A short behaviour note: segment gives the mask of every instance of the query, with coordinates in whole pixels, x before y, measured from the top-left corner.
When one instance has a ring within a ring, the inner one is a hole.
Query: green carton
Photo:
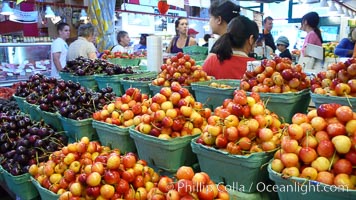
[[[88,137],[91,141],[98,140],[98,136],[95,129],[92,126],[92,118],[81,120],[75,120],[63,117],[64,116],[59,116],[60,119],[64,130],[69,139],[69,143],[71,143],[79,140],[83,137]]]
[[[307,89],[297,92],[283,93],[279,94],[275,93],[259,93],[262,100],[267,103],[267,108],[271,111],[275,113],[286,122],[291,123],[293,115],[296,113],[307,113],[310,102],[311,97],[310,96],[309,89]],[[247,92],[248,96],[251,92]]]
[[[129,88],[136,88],[140,89],[141,93],[147,94],[151,95],[151,91],[149,85],[152,81],[146,81],[130,80],[126,80],[122,78],[120,80],[122,87],[123,85],[123,90],[125,91]],[[131,78],[149,77],[156,77],[157,75],[157,73],[155,72],[146,72],[148,73],[138,74],[140,75],[131,76]]]
[[[179,137],[168,140],[159,139],[159,138],[141,133],[137,131],[133,128],[129,128],[129,132],[135,143],[138,154],[141,159],[146,160],[151,167],[158,168],[170,172],[176,172],[180,166],[187,165],[185,166],[190,166],[194,165],[197,161],[196,155],[192,151],[190,144],[191,139],[197,137],[198,135]]]
[[[34,185],[38,192],[42,200],[55,200],[59,199],[60,194],[56,194],[49,190],[41,186],[38,181],[31,176],[30,178],[33,185]]]
[[[238,88],[240,84],[240,80],[228,79],[218,79],[220,80],[215,80],[199,82],[195,82],[191,84],[192,90],[193,90],[195,94],[196,100],[202,103],[207,107],[214,109],[219,106],[221,106],[224,100],[227,99],[232,99],[233,97],[233,92]],[[212,82],[219,84],[224,84],[232,86],[232,88],[217,88],[209,86]]]
[[[13,95],[14,98],[17,103],[20,110],[24,113],[28,113],[28,107],[25,106],[27,105],[24,105],[26,101],[27,100],[23,97],[21,97]]]
[[[79,82],[81,86],[86,87],[84,88],[89,89],[93,91],[97,91],[98,89],[98,85],[94,77],[96,76],[93,75],[89,75],[85,76],[73,76],[73,80],[76,82]]]
[[[121,74],[117,75],[95,75],[95,79],[98,84],[100,90],[109,86],[114,89],[113,90],[113,91],[116,95],[117,96],[121,96],[124,92],[123,88],[120,82],[120,79],[124,77],[130,76],[132,75],[124,74]]]
[[[108,61],[114,64],[117,64],[123,67],[130,66],[138,66],[140,63],[141,59],[139,58],[134,58],[130,59],[126,58],[110,58],[112,59],[108,59]]]
[[[28,200],[33,199],[39,196],[39,195],[35,187],[32,183],[30,179],[31,174],[27,173],[18,176],[14,176],[5,170],[3,170],[3,173],[5,181],[10,191],[14,193],[19,198],[22,200]]]
[[[199,45],[196,45],[192,46],[187,46],[183,48],[183,53],[188,54],[189,54],[191,58],[192,58],[196,61],[200,61],[205,60],[208,54],[208,49],[207,47],[197,46]]]
[[[347,106],[351,107],[354,112],[356,112],[356,99],[355,97],[351,97],[347,98],[346,97],[334,96],[317,94],[310,92],[311,97],[312,101],[315,105],[316,109],[317,108],[322,104],[332,103],[336,103]]]
[[[35,121],[40,121],[42,119],[41,112],[39,108],[39,105],[33,104],[27,103],[29,102],[24,102],[25,108],[26,106],[31,119]]]
[[[59,118],[59,113],[54,113],[43,111],[38,107],[39,111],[41,114],[41,116],[45,123],[52,126],[56,131],[62,131],[64,130],[60,119]]]
[[[93,128],[95,128],[99,138],[100,143],[103,145],[108,146],[112,148],[116,148],[120,149],[121,153],[134,152],[136,152],[136,149],[135,144],[129,133],[129,127],[118,127],[120,126],[110,124],[95,120],[93,120],[92,124]]]
[[[267,166],[270,179],[275,182],[274,188],[276,188],[278,192],[279,199],[288,200],[314,199],[330,200],[341,199],[356,199],[356,190],[354,190],[338,187],[334,185],[327,185],[319,182],[297,177],[284,177],[282,174],[278,173],[271,169],[271,163]]]
[[[72,80],[73,82],[74,78],[73,74],[66,72],[59,72],[60,78],[65,81],[66,81]]]
[[[257,191],[257,184],[261,182],[268,182],[267,164],[269,160],[273,157],[274,152],[263,152],[255,153],[248,155],[233,155],[223,151],[197,143],[196,144],[196,138],[191,141],[192,150],[197,156],[201,170],[209,174],[210,178],[217,184],[221,184],[233,187],[233,189],[241,192],[248,193],[253,193]]]

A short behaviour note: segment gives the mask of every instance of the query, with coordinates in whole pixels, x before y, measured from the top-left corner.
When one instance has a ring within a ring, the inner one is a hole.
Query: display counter
[[[8,86],[14,83],[21,81],[27,80],[30,75],[37,73],[42,73],[40,74],[50,75],[51,65],[50,60],[51,42],[40,42],[38,43],[0,43],[0,86]]]

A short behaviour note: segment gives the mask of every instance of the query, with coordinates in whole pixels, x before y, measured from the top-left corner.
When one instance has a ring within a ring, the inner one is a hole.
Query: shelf
[[[39,42],[35,43],[0,43],[0,47],[19,47],[34,46],[47,46],[47,45],[49,46],[53,43],[49,42]]]

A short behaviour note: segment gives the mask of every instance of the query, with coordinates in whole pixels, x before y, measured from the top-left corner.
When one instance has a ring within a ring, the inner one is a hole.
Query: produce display
[[[108,104],[103,107],[103,109],[93,113],[93,119],[96,120],[105,122],[109,124],[113,124],[126,127],[129,127],[133,125],[138,125],[141,121],[141,115],[147,113],[150,105],[147,94],[141,94],[137,88],[129,88],[121,97],[117,97],[114,102]]]
[[[249,97],[244,90],[235,90],[233,99],[227,99],[224,101],[222,106],[215,108],[214,113],[207,120],[208,123],[203,130],[201,135],[196,142],[205,145],[212,146],[232,154],[247,154],[264,151],[270,151],[274,150],[279,146],[282,133],[282,124],[278,118],[278,116],[270,112],[264,105],[260,98],[259,94],[253,92]]]
[[[339,44],[335,42],[329,42],[327,43],[323,43],[322,46],[325,50],[324,53],[324,57],[327,58],[337,58],[338,56],[334,54],[335,47]]]
[[[156,187],[150,190],[152,195],[147,199],[164,199],[168,200],[189,199],[200,199],[204,200],[213,199],[217,199],[226,200],[230,199],[226,187],[220,184],[217,185],[212,181],[207,173],[203,172],[194,173],[193,168],[186,166],[182,166],[177,170],[176,177],[172,178],[165,176],[161,177]]]
[[[28,172],[39,182],[41,186],[59,195],[59,199],[67,199],[73,197],[77,197],[109,199],[111,198],[116,199],[122,198],[125,199],[139,199],[140,196],[144,197],[148,192],[159,180],[159,175],[151,168],[147,166],[146,162],[137,158],[135,154],[129,153],[121,156],[119,149],[111,149],[101,145],[97,142],[91,141],[86,137],[82,137],[80,141],[72,143],[58,151],[51,154],[49,161],[40,163],[37,165],[32,165]]]
[[[147,114],[143,114],[141,117],[141,122],[136,126],[136,130],[144,134],[148,134],[163,139],[169,139],[182,136],[200,134],[206,122],[206,118],[211,115],[211,110],[208,108],[203,108],[203,104],[195,101],[194,97],[190,93],[188,89],[183,87],[177,82],[172,82],[170,87],[163,87],[160,91],[160,93],[155,94],[149,101],[151,102],[147,110]]]
[[[223,88],[229,89],[233,87],[231,86],[226,84],[214,82],[212,82],[208,85],[211,87],[224,89]]]
[[[54,88],[56,83],[57,83],[57,79],[49,77],[47,77],[41,74],[36,74],[31,76],[30,76],[28,80],[25,82],[20,82],[16,90],[15,95],[16,96],[22,97],[26,97],[27,102],[34,104],[38,99],[37,100],[33,94],[33,97],[27,97],[31,94],[35,93],[39,96],[43,96],[47,94],[50,90],[50,89]]]
[[[146,57],[147,56],[147,52],[146,50],[138,51],[133,53],[121,52],[112,52],[109,50],[104,50],[103,55],[101,57],[102,59],[119,58],[130,59]]]
[[[190,55],[179,52],[176,56],[173,56],[167,59],[164,64],[160,67],[161,71],[158,75],[156,79],[152,81],[152,84],[158,86],[164,86],[169,87],[171,83],[175,81],[179,83],[183,86],[189,86],[193,82],[203,81],[210,80],[212,77],[208,77],[205,71],[203,71],[202,66],[196,65],[195,60],[190,57]]]
[[[329,65],[327,71],[322,71],[317,74],[311,81],[311,91],[317,94],[327,95],[334,96],[339,96],[356,97],[356,58],[351,58],[344,62],[340,62],[334,63]]]
[[[354,179],[355,168],[352,167],[356,165],[356,139],[355,135],[356,131],[356,113],[352,111],[350,107],[334,103],[332,104],[322,104],[316,109],[310,111],[306,114],[297,113],[293,117],[293,123],[289,125],[281,139],[281,150],[277,151],[271,164],[271,169],[285,176],[299,177],[320,182],[330,185],[334,185],[350,189],[354,189],[356,185]]]
[[[65,136],[60,133],[56,133],[51,127],[41,122],[32,122],[29,117],[25,115],[7,115],[3,113],[0,117],[1,122],[0,127],[0,157],[2,168],[15,176],[27,173],[30,166],[39,162],[46,161],[51,153],[61,148],[67,144],[67,140]]]
[[[125,80],[138,81],[152,81],[156,78],[154,77],[125,77],[121,79]]]
[[[14,88],[4,87],[0,87],[0,99],[10,99],[15,92],[17,90]]]
[[[262,60],[261,64],[253,69],[253,71],[246,71],[240,84],[240,89],[247,91],[257,92],[264,93],[278,93],[295,92],[300,91],[306,89],[310,87],[310,81],[305,72],[302,71],[303,68],[301,64],[293,65],[291,59],[277,57],[272,60],[268,60],[266,59]]]
[[[75,59],[67,62],[66,66],[61,72],[71,73],[78,76],[84,76],[98,74],[106,74],[110,75],[117,74],[132,74],[134,73],[131,67],[122,68],[121,66],[113,64],[104,59],[100,59],[90,60],[92,59],[81,57],[79,57]]]
[[[0,113],[4,113],[8,115],[14,115],[18,113],[20,111],[17,103],[13,98],[8,99],[10,100],[5,99],[1,99],[0,97]]]

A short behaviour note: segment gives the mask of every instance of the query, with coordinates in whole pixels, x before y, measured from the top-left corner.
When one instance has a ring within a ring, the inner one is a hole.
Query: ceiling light
[[[46,6],[45,14],[45,18],[54,18],[55,16],[54,12],[53,11],[49,5]]]
[[[2,9],[0,14],[5,15],[12,15],[13,13],[13,11],[9,5],[9,3],[7,2],[3,2],[3,4]]]
[[[334,3],[333,1],[329,9],[330,12],[337,12],[338,11],[335,5],[335,1]]]
[[[346,17],[350,17],[350,14],[348,9],[346,9],[344,17],[345,16]]]
[[[328,2],[327,4],[327,0],[321,0],[320,5],[320,7],[329,7]]]
[[[87,14],[85,10],[86,9],[81,9],[80,20],[84,20],[87,19]]]
[[[344,15],[345,14],[341,5],[340,5],[339,9],[337,13],[338,14],[340,15]]]

